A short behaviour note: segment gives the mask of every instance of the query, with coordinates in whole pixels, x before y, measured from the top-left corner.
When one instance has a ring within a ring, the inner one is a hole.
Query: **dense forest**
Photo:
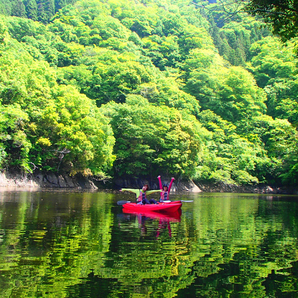
[[[284,44],[260,17],[247,13],[240,4],[227,2],[213,3],[205,1],[155,0],[132,1],[128,0],[54,0],[0,0],[0,163],[2,171],[20,171],[24,173],[47,172],[92,175],[103,178],[132,177],[155,177],[159,174],[209,183],[221,182],[240,185],[265,183],[280,186],[297,185],[298,177],[298,148],[297,144],[298,100],[297,52],[294,39],[288,37]]]

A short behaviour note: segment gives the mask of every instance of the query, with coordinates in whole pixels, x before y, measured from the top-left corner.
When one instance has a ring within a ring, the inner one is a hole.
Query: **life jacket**
[[[146,192],[143,192],[141,189],[140,192],[139,196],[137,200],[138,202],[142,202],[142,200],[146,199]]]
[[[162,192],[161,195],[160,201],[168,200],[168,191],[164,192]]]
[[[163,199],[166,200],[168,199],[168,191],[166,191],[165,193],[164,191]]]

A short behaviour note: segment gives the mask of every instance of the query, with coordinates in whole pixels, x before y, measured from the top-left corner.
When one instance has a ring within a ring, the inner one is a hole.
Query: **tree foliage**
[[[55,79],[55,71],[44,62],[34,61],[31,56],[25,54],[15,57],[13,52],[7,51],[0,59],[1,71],[3,75],[1,79],[1,107],[2,111],[1,126],[1,148],[6,161],[2,160],[2,164],[10,168],[19,168],[31,173],[33,167],[41,170],[58,172],[63,169],[73,174],[79,172],[87,174],[103,174],[111,165],[114,159],[112,152],[114,140],[112,131],[107,121],[99,112],[94,102],[82,95],[73,86],[58,86]],[[26,61],[26,69],[23,68]],[[8,46],[13,47],[13,43]]]
[[[101,109],[105,115],[111,118],[111,122],[116,140],[114,151],[117,157],[114,166],[117,175],[121,176],[126,175],[137,177],[156,176],[160,171],[167,174],[174,173],[178,176],[184,176],[188,177],[194,174],[201,153],[202,141],[204,130],[194,118],[188,115],[185,117],[175,109],[164,106],[157,107],[149,104],[147,100],[138,95],[130,95],[125,104],[117,104],[113,102],[101,107]]]
[[[21,17],[22,18],[27,18],[44,23],[48,23],[52,18],[57,11],[63,7],[69,4],[74,4],[77,0],[4,0],[0,0],[0,13],[5,15]]]
[[[297,78],[296,61],[293,50],[293,44],[286,47],[280,44],[276,38],[269,37],[261,41],[257,42],[252,46],[251,51],[252,59],[248,66],[256,79],[258,85],[264,89],[267,95],[267,100],[268,114],[275,118],[288,119],[296,128],[298,124]]]
[[[295,142],[297,131],[297,58],[293,54],[294,44],[289,41],[287,49],[272,36],[261,21],[242,12],[243,3],[213,3],[198,1],[187,4],[180,1],[118,1],[82,0],[78,1],[29,0],[0,2],[2,14],[0,21],[0,78],[1,120],[0,161],[3,169],[19,169],[28,173],[37,168],[47,171],[110,175],[150,176],[163,173],[206,181],[220,181],[237,184],[258,183],[293,184],[297,179],[297,151]]]
[[[297,36],[298,30],[297,24],[298,20],[298,10],[296,1],[277,1],[261,0],[263,1],[255,0],[250,0],[246,6],[246,10],[253,15],[258,15],[262,17],[264,21],[272,26],[273,33],[279,35],[284,41],[288,40]]]

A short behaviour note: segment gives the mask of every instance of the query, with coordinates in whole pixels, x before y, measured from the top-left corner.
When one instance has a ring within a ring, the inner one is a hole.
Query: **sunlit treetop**
[[[271,25],[273,33],[279,35],[282,39],[284,41],[291,39],[297,36],[298,30],[298,0],[283,1],[273,0],[274,1],[266,0],[251,0],[253,1],[248,1],[245,10],[251,14],[257,16],[261,16],[265,22]]]

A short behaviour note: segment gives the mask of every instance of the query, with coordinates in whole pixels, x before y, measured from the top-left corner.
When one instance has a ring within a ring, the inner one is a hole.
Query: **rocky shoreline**
[[[281,194],[294,195],[298,195],[298,187],[289,188],[281,187],[275,187],[267,185],[248,185],[240,186],[221,183],[213,184],[205,184],[197,183],[198,187],[204,192],[215,192],[236,193],[246,193],[267,194]]]
[[[89,190],[97,190],[98,188],[93,181],[87,178],[82,177],[72,177],[68,175],[43,174],[29,175],[12,174],[0,173],[0,189],[7,189],[31,191],[36,191],[44,189],[66,189]]]
[[[87,191],[108,190],[118,190],[123,187],[138,188],[142,185],[148,183],[152,189],[158,189],[157,181],[139,180],[119,179],[112,182],[108,180],[98,179],[91,177],[76,176],[72,177],[68,175],[44,174],[26,175],[0,173],[0,191],[37,191],[51,189]],[[231,185],[222,183],[211,184],[195,183],[192,181],[175,181],[172,188],[172,191],[179,192],[190,192],[194,193],[205,192],[240,193],[274,194],[291,194],[298,195],[298,188],[283,188],[273,187],[266,185],[260,185],[254,186],[250,185],[242,186]],[[163,182],[168,183],[167,178]]]

